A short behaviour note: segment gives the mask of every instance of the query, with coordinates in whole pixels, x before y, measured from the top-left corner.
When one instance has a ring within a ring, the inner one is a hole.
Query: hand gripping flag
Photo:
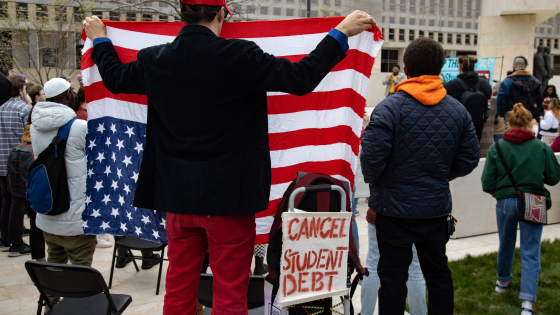
[[[269,141],[271,152],[272,178],[271,193],[268,210],[256,214],[256,244],[266,243],[277,205],[291,181],[296,177],[298,171],[327,174],[348,182],[352,188],[358,155],[367,88],[375,58],[383,42],[381,31],[376,27],[348,39],[350,48],[345,59],[333,69],[313,92],[305,96],[296,96],[278,92],[268,92]],[[136,235],[140,238],[167,243],[165,228],[165,213],[156,210],[133,208],[132,203],[144,147],[147,116],[147,96],[124,94],[114,95],[104,87],[98,69],[91,58],[92,44],[83,31],[82,36],[85,42],[81,67],[88,106],[88,131],[86,147],[88,158],[86,208],[83,213],[84,229],[86,234]],[[265,52],[296,62],[309,54],[332,28],[340,22],[343,18],[319,18],[295,20],[224,23],[221,38],[241,38],[253,41]],[[126,22],[104,21],[109,35],[121,60],[126,63],[134,61],[141,48],[172,42],[184,24],[161,22]]]

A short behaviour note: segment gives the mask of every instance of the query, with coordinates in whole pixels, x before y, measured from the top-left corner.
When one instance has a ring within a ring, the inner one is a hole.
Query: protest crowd
[[[395,64],[384,81],[386,98],[365,116],[369,122],[362,132],[359,159],[364,181],[369,185],[367,258],[361,267],[361,315],[373,315],[378,302],[379,314],[404,314],[408,302],[411,315],[454,314],[454,277],[447,264],[446,245],[455,228],[449,182],[472,173],[483,156],[487,159],[481,178],[483,191],[496,198],[496,216],[500,241],[494,290],[498,295],[510,290],[517,228],[520,232],[522,272],[519,298],[522,315],[533,315],[541,271],[540,248],[544,218],[553,198],[545,187],[560,183],[560,166],[554,152],[560,152],[559,132],[560,102],[554,85],[545,86],[527,70],[527,57],[516,56],[509,77],[493,85],[475,71],[476,57],[459,57],[459,77],[444,83],[440,76],[446,57],[440,43],[425,37],[412,41],[406,49],[402,65]],[[181,0],[181,18],[185,25],[173,43],[142,49],[134,62],[122,62],[100,18],[85,18],[85,33],[93,45],[92,56],[105,87],[112,93],[148,95],[148,116],[143,157],[132,206],[166,212],[167,266],[163,314],[202,314],[203,309],[197,298],[198,280],[210,265],[214,276],[212,314],[248,314],[246,293],[251,275],[271,275],[278,280],[281,266],[271,260],[272,245],[255,245],[255,214],[268,208],[271,182],[271,162],[268,145],[267,91],[300,95],[311,93],[337,64],[347,57],[349,38],[374,29],[376,21],[365,12],[355,11],[327,34],[310,54],[296,63],[265,53],[252,41],[219,38],[224,21],[230,12],[224,0]],[[64,76],[51,79],[42,86],[29,82],[24,74],[0,77],[0,185],[1,189],[0,250],[10,257],[29,256],[33,261],[91,267],[96,248],[110,247],[132,236],[89,235],[84,233],[87,183],[98,175],[88,174],[87,146],[88,108],[81,74],[77,88]],[[298,240],[317,233],[335,239],[344,237],[345,218],[333,219],[330,231],[310,220],[309,230],[283,236]],[[238,111],[226,124],[208,126],[206,104]],[[349,256],[360,251],[355,220],[357,198],[345,187],[352,214]],[[163,255],[144,248],[141,269],[161,268]],[[127,247],[117,247],[115,268],[124,268],[135,258]],[[65,300],[47,293],[44,303],[45,314]],[[287,263],[298,269],[301,254]],[[314,291],[319,281],[313,274],[309,279]],[[330,255],[343,257],[341,246]],[[304,255],[310,269],[312,251]],[[184,97],[189,100],[188,106],[177,106]],[[168,92],[184,88],[184,96]],[[23,225],[27,214],[31,226]],[[322,282],[329,285],[328,272]],[[24,242],[23,235],[29,235],[29,244]],[[316,206],[321,206],[318,191]],[[217,190],[220,197],[210,197]],[[272,229],[282,229],[279,222]]]

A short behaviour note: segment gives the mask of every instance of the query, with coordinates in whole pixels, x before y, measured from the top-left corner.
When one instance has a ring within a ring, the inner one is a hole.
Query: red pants
[[[213,315],[247,315],[246,296],[249,282],[250,270],[254,250],[255,234],[255,215],[239,216],[221,216],[187,215],[168,213],[166,224],[168,240],[168,253],[169,265],[166,278],[166,292],[164,300],[164,315],[195,315],[197,308],[197,291],[203,259],[208,249],[210,265],[214,277],[213,284],[214,305],[213,310]]]

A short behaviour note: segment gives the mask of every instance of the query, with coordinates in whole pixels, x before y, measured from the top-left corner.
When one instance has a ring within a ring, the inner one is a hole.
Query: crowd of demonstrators
[[[87,122],[80,120],[75,120],[72,124],[68,135],[64,157],[66,166],[70,205],[69,210],[57,215],[51,215],[37,214],[36,221],[37,227],[42,230],[47,247],[47,262],[65,264],[69,261],[72,264],[78,265],[91,266],[96,245],[96,235],[84,235],[82,213],[85,208],[85,197],[87,172],[86,167],[87,161],[85,148],[87,128]],[[60,128],[69,122],[77,116],[72,108],[75,102],[74,95],[70,83],[62,78],[53,78],[45,84],[44,89],[46,101],[37,103],[34,108],[31,116],[32,124],[30,130],[30,134],[33,146],[33,150],[36,157],[48,147]],[[49,300],[54,307],[58,302],[60,298],[49,296]]]
[[[481,140],[483,128],[487,117],[486,116],[488,109],[488,102],[491,98],[492,94],[492,87],[486,79],[480,78],[478,73],[475,70],[475,65],[478,61],[476,57],[458,57],[459,67],[459,73],[458,77],[444,84],[447,94],[463,104],[471,116],[474,124],[478,140]],[[473,88],[476,92],[472,93]]]
[[[85,96],[85,92],[83,87],[79,87],[78,91],[76,94],[76,102],[75,106],[76,110],[76,115],[78,119],[81,119],[87,121],[88,114],[87,113],[87,105]]]
[[[348,38],[373,27],[374,19],[360,10],[353,12],[325,37],[309,55],[296,63],[264,53],[254,42],[236,39],[218,38],[227,14],[231,14],[224,0],[181,0],[181,20],[186,24],[172,43],[143,49],[138,54],[138,60],[123,65],[107,35],[105,25],[96,17],[84,20],[86,34],[93,42],[92,58],[97,65],[105,86],[113,93],[129,93],[148,96],[148,109],[146,142],[134,199],[134,206],[165,211],[167,215],[168,256],[169,264],[166,279],[166,294],[164,300],[164,314],[195,314],[197,309],[196,295],[202,262],[207,251],[214,276],[213,314],[247,314],[246,296],[255,240],[255,213],[268,209],[271,165],[267,137],[267,118],[266,91],[279,91],[299,95],[311,93],[337,63],[344,59],[349,48]],[[209,112],[221,111],[237,107],[229,123],[210,127],[205,121]],[[185,98],[166,91],[184,89],[185,86],[197,86],[195,90],[188,92],[189,106],[175,106]],[[200,179],[195,183],[187,183],[192,194],[185,194],[185,177]],[[219,74],[220,80],[213,76],[200,76],[201,72]],[[162,68],[169,80],[160,80]],[[222,198],[212,198],[216,191],[220,191]],[[200,47],[196,50],[186,49],[194,46]]]
[[[532,303],[537,301],[537,288],[541,271],[540,258],[540,247],[543,225],[537,225],[519,221],[518,213],[523,208],[518,199],[519,192],[526,192],[546,197],[546,209],[551,208],[551,197],[544,185],[556,185],[560,180],[560,166],[552,149],[542,141],[536,140],[532,125],[533,115],[518,102],[508,114],[508,132],[504,134],[503,139],[490,147],[482,177],[483,190],[497,199],[496,212],[500,244],[498,252],[496,292],[505,292],[513,276],[512,269],[518,226],[520,230],[520,239],[522,270],[521,275],[521,285],[519,298],[522,302],[522,315],[533,315]],[[508,176],[507,166],[512,179]]]
[[[428,309],[430,314],[453,314],[453,285],[450,271],[447,264],[446,245],[449,239],[448,225],[451,213],[451,194],[449,188],[449,181],[470,173],[479,163],[479,145],[472,119],[463,105],[446,93],[439,76],[445,61],[445,52],[440,44],[430,38],[420,38],[411,42],[405,52],[403,70],[408,79],[395,87],[396,93],[387,98],[375,107],[362,140],[361,164],[365,182],[370,184],[369,213],[375,216],[375,229],[369,230],[376,235],[379,254],[377,271],[380,281],[379,296],[379,314],[402,314],[405,310],[409,269],[414,257],[413,244],[417,249],[418,260],[426,282],[429,299]]]
[[[15,197],[13,198],[8,186],[7,175],[7,161],[11,150],[21,142],[23,134],[24,128],[28,123],[28,119],[31,108],[24,100],[27,98],[26,85],[26,80],[20,76],[12,75],[7,78],[11,85],[11,98],[0,107],[0,161],[4,161],[0,166],[0,182],[2,198],[2,207],[0,211],[0,227],[1,231],[0,244],[0,251],[7,252],[9,257],[15,257],[31,253],[30,246],[23,241],[23,222],[26,209],[24,199]]]
[[[549,110],[549,104],[554,98],[558,99],[558,96],[556,91],[556,87],[553,85],[547,85],[543,90],[543,103],[545,107],[546,110]]]
[[[406,79],[403,75],[399,74],[400,70],[400,66],[398,65],[394,65],[392,69],[392,73],[387,76],[386,80],[382,81],[382,85],[387,85],[384,96],[385,95],[387,97],[395,93],[394,87],[402,82]]]
[[[33,106],[39,102],[42,102],[46,100],[46,99],[43,88],[41,85],[35,85],[28,89],[28,93],[31,99],[31,105]]]

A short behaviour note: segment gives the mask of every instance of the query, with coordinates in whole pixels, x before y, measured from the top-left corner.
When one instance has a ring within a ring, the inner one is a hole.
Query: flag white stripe
[[[369,82],[369,78],[354,69],[345,69],[347,70],[333,71],[327,74],[317,87],[315,88],[313,92],[328,92],[351,88],[365,98],[367,93],[367,87]],[[281,92],[268,92],[267,96],[288,95],[287,93]]]
[[[111,117],[146,124],[147,122],[147,106],[145,105],[108,98],[104,98],[99,100],[88,102],[88,120],[106,117]]]
[[[280,133],[308,129],[322,129],[345,125],[351,127],[355,135],[360,138],[363,118],[357,115],[354,110],[348,107],[337,108],[337,109],[314,111],[302,111],[293,113],[279,114],[268,114],[268,120],[269,134]]]
[[[284,56],[303,55],[309,55],[324,38],[329,33],[319,33],[317,34],[310,34],[274,37],[248,38],[244,40],[255,42],[264,52],[280,57]],[[139,50],[147,47],[159,45],[171,42],[175,39],[175,36],[160,35],[124,30],[112,27],[107,27],[108,37],[111,38],[114,45],[123,48],[135,50]],[[382,43],[381,41],[376,42],[372,33],[368,32],[363,32],[360,34],[349,38],[348,42],[350,49],[358,50],[375,58]],[[87,39],[82,50],[82,54],[93,47],[91,39]]]
[[[356,166],[356,160],[357,156],[354,153],[351,146],[346,143],[334,143],[329,145],[305,146],[281,150],[273,151],[270,152],[271,158],[271,167],[276,168],[285,167],[308,162],[320,162],[336,160],[344,160],[350,163],[353,173]]]
[[[265,217],[257,218],[255,219],[256,223],[256,234],[259,235],[265,234],[269,234],[270,230],[271,227],[274,221],[274,217],[272,216],[267,216]]]

